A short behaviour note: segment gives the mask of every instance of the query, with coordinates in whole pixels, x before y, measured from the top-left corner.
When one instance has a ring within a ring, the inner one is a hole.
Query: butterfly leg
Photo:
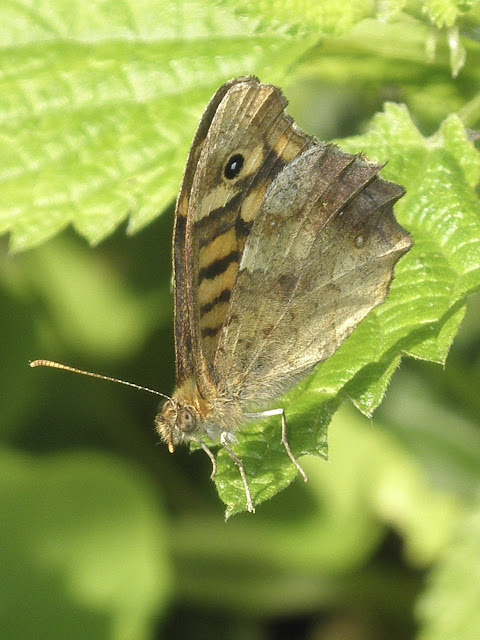
[[[283,408],[279,408],[252,414],[245,414],[249,417],[262,418],[280,415],[282,420],[282,436],[281,440],[289,457],[306,482],[308,481],[308,476],[293,453],[290,446],[287,435],[287,421],[285,412]]]
[[[252,497],[251,492],[246,473],[243,463],[240,458],[236,455],[230,446],[228,439],[228,432],[222,432],[221,437],[221,444],[226,450],[229,455],[239,469],[244,485],[247,501],[247,508],[250,513],[255,513],[255,508]]]
[[[198,442],[209,457],[211,461],[212,465],[212,471],[210,477],[211,480],[214,480],[217,470],[217,463],[215,455],[213,453],[207,445],[202,441],[198,440]]]

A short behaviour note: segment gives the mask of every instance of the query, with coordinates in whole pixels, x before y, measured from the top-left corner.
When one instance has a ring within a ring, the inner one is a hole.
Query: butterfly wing
[[[180,383],[193,375],[194,369],[192,358],[192,339],[190,325],[190,315],[186,284],[188,276],[185,254],[187,219],[189,215],[192,184],[201,151],[212,120],[218,107],[229,88],[229,82],[220,88],[212,99],[204,113],[193,142],[189,156],[180,193],[177,200],[173,238],[173,254],[175,313],[175,336],[177,379]]]
[[[178,384],[191,376],[204,399],[214,395],[217,382],[212,367],[219,337],[226,316],[246,242],[270,185],[286,165],[312,144],[311,139],[297,129],[290,118],[284,112],[285,100],[277,87],[260,84],[256,78],[243,78],[228,83],[221,88],[208,106],[193,144],[177,206],[174,239],[175,297],[175,320]]]
[[[377,177],[381,167],[346,153],[331,145],[315,144],[282,170],[269,189],[246,244],[214,362],[215,372],[225,385],[224,393],[238,397],[247,406],[272,400],[290,389],[317,364],[332,355],[367,314],[386,298],[396,261],[412,246],[411,238],[393,217],[393,205],[404,193],[402,188]]]

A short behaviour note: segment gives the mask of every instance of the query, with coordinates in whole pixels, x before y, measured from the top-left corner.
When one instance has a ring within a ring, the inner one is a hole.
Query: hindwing
[[[248,239],[215,358],[214,368],[222,384],[221,393],[238,398],[247,407],[271,400],[290,389],[320,362],[331,356],[372,309],[383,302],[387,294],[395,263],[412,245],[409,234],[397,223],[393,215],[393,205],[404,193],[403,188],[377,177],[382,167],[341,151],[332,145],[315,144],[281,171],[271,185]]]

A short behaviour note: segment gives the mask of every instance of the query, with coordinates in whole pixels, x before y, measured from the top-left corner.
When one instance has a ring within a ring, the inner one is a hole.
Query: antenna
[[[170,400],[170,397],[158,391],[149,388],[116,378],[95,373],[87,371],[49,360],[40,359],[38,360],[30,361],[29,366],[33,368],[43,366],[68,371],[74,373],[108,381],[120,384],[160,396]]]

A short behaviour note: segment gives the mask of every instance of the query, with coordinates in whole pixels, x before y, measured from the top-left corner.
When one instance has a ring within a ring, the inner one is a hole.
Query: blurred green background
[[[129,238],[124,221],[95,248],[69,227],[39,246],[20,253],[9,251],[6,235],[0,243],[0,327],[2,333],[0,427],[2,442],[0,453],[0,638],[7,640],[199,638],[345,640],[476,640],[480,626],[480,296],[470,297],[468,311],[445,366],[405,358],[373,420],[365,418],[346,402],[329,427],[329,462],[311,457],[302,460],[311,481],[306,486],[299,480],[256,511],[224,521],[224,509],[209,478],[211,464],[205,454],[179,449],[173,457],[159,441],[152,426],[158,403],[155,396],[53,370],[30,370],[28,360],[45,357],[128,380],[169,393],[175,385],[170,254],[173,205]],[[385,36],[385,25],[366,3],[364,14],[344,9],[352,24],[328,23],[334,4],[323,3],[325,32],[300,36],[306,51],[292,58],[282,86],[291,103],[289,111],[303,129],[326,140],[360,133],[386,99],[407,103],[422,134],[431,135],[450,112],[464,109],[467,127],[478,128],[478,3],[450,4],[450,23],[414,3],[394,20],[393,35]],[[259,3],[265,23],[274,15],[279,34],[295,11],[295,3]],[[211,30],[223,30],[228,10],[238,19],[253,18],[241,2],[234,12],[228,2],[213,8]],[[262,63],[239,58],[234,51],[237,67],[225,63],[224,77],[262,71]],[[171,54],[172,60],[196,54],[189,49],[186,26],[181,27]],[[162,3],[160,9],[189,26],[188,6],[182,3]],[[353,27],[369,16],[370,50]],[[221,82],[210,77],[192,120],[205,100]],[[69,7],[57,1],[37,17],[58,15]],[[266,81],[278,81],[283,71],[267,67]],[[110,16],[129,6],[108,3]],[[295,20],[288,46],[295,51]],[[437,58],[427,58],[437,38]],[[309,19],[316,8],[304,3]],[[12,52],[7,45],[2,52],[7,61]]]

